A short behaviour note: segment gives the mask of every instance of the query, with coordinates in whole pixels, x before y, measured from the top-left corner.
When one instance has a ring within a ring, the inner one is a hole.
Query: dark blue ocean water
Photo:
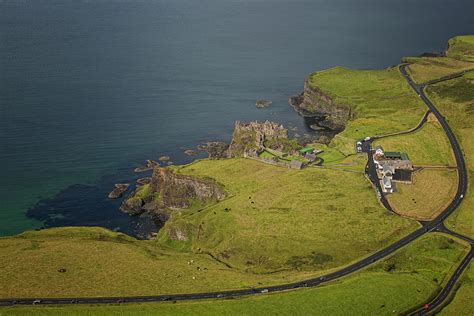
[[[42,226],[83,225],[98,225],[131,233],[136,232],[138,219],[129,217],[118,211],[119,201],[108,201],[105,197],[115,181],[127,181],[137,176],[131,170],[146,159],[168,153],[177,164],[189,161],[182,153],[183,149],[195,147],[200,142],[210,140],[230,140],[234,120],[271,120],[304,128],[303,122],[287,105],[287,97],[301,91],[304,78],[313,71],[337,65],[358,68],[382,68],[398,63],[402,56],[444,49],[448,38],[458,34],[474,33],[474,1],[451,0],[188,0],[135,1],[113,0],[1,0],[0,8],[0,235],[7,235]],[[258,98],[268,98],[274,102],[272,108],[257,110],[254,105]]]

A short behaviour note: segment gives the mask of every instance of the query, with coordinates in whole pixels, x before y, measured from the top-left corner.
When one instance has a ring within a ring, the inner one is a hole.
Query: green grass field
[[[468,191],[460,207],[455,212],[446,222],[447,226],[458,232],[474,238],[474,212],[472,211],[474,207],[474,196],[472,188],[474,179],[474,141],[473,137],[474,133],[474,73],[469,73],[463,77],[430,86],[426,90],[428,95],[443,115],[444,115],[459,141],[463,151],[469,173],[469,182]]]
[[[410,159],[415,166],[426,165],[447,165],[454,166],[455,162],[449,142],[445,133],[438,121],[430,116],[429,119],[422,128],[410,134],[398,135],[380,139],[374,142],[374,146],[381,144],[385,151],[399,151],[407,153]]]
[[[442,211],[449,203],[453,199],[456,192],[458,179],[456,170],[424,169],[413,174],[413,184],[396,183],[396,192],[387,196],[390,205],[401,215],[422,220],[427,220],[432,219]]]
[[[309,83],[318,87],[335,99],[337,103],[350,106],[356,117],[349,122],[345,130],[334,138],[330,146],[335,147],[344,154],[355,153],[354,145],[356,140],[366,137],[407,130],[417,125],[426,111],[425,105],[406,83],[397,68],[391,68],[383,70],[352,70],[340,67],[336,67],[331,69],[314,73],[309,78]]]
[[[211,300],[192,302],[108,305],[103,306],[33,307],[17,307],[0,309],[0,315],[68,315],[148,315],[152,314],[169,315],[300,315],[308,314],[331,315],[390,315],[403,313],[425,302],[436,293],[453,271],[452,267],[464,256],[467,250],[467,246],[441,234],[430,234],[403,248],[387,259],[353,275],[317,288],[295,290],[282,293],[268,294],[229,300]]]
[[[416,83],[422,83],[460,72],[474,69],[474,63],[447,57],[410,57],[404,59],[404,62],[410,63],[408,70],[409,73]]]
[[[189,250],[209,252],[221,260],[238,269],[255,273],[302,270],[317,271],[324,269],[329,269],[346,264],[398,239],[416,226],[414,222],[397,217],[384,210],[378,203],[371,185],[362,174],[318,168],[307,168],[301,171],[272,166],[245,159],[233,159],[231,160],[204,160],[179,168],[179,172],[195,176],[208,176],[223,184],[232,197],[200,212],[181,212],[168,221],[158,237],[161,242],[168,244],[167,233],[168,229],[183,228],[190,237]],[[173,246],[180,247],[179,243],[174,241]]]

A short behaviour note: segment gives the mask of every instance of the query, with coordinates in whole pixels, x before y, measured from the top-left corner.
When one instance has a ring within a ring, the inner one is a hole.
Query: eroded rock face
[[[313,86],[306,79],[303,93],[297,96],[291,97],[288,99],[290,104],[302,117],[316,118],[311,128],[318,130],[322,128],[331,130],[338,133],[344,129],[349,119],[353,117],[353,114],[349,106],[336,103],[332,98],[317,87]]]
[[[164,208],[188,208],[193,202],[197,200],[202,203],[206,203],[221,200],[225,198],[225,192],[218,184],[211,180],[197,178],[185,175],[175,173],[168,169],[164,168],[155,168],[153,176],[150,185],[150,193],[160,193],[161,203]]]
[[[193,203],[205,204],[219,201],[225,198],[225,192],[221,186],[212,180],[193,177],[176,173],[166,168],[156,167],[149,183],[137,188],[121,205],[121,210],[127,213],[135,215],[146,212],[158,214],[163,214],[167,219],[169,216],[169,210],[189,208]]]

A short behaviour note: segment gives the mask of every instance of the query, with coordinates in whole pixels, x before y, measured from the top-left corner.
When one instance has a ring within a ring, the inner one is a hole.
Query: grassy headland
[[[354,144],[356,140],[366,137],[407,130],[417,125],[426,111],[426,106],[409,87],[397,68],[391,68],[383,70],[353,70],[340,67],[314,73],[308,79],[309,84],[316,86],[334,99],[339,104],[349,105],[355,118],[349,121],[344,131],[336,135],[330,145],[346,155],[355,152]]]

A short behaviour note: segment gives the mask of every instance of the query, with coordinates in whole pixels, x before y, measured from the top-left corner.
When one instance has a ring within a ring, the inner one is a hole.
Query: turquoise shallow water
[[[474,33],[472,1],[346,0],[327,1],[285,0],[250,0],[76,1],[25,0],[0,2],[0,158],[1,171],[0,192],[0,235],[8,235],[43,226],[78,225],[99,225],[132,233],[138,222],[117,210],[118,202],[106,201],[105,196],[114,181],[129,180],[136,176],[130,170],[145,159],[169,153],[176,163],[190,161],[181,152],[206,140],[230,140],[234,120],[272,120],[304,128],[303,121],[287,106],[287,97],[301,91],[304,78],[312,71],[338,65],[357,68],[382,68],[398,63],[402,56],[443,49],[448,38],[457,34]],[[259,110],[253,105],[258,98],[269,98],[274,102],[272,108]]]

